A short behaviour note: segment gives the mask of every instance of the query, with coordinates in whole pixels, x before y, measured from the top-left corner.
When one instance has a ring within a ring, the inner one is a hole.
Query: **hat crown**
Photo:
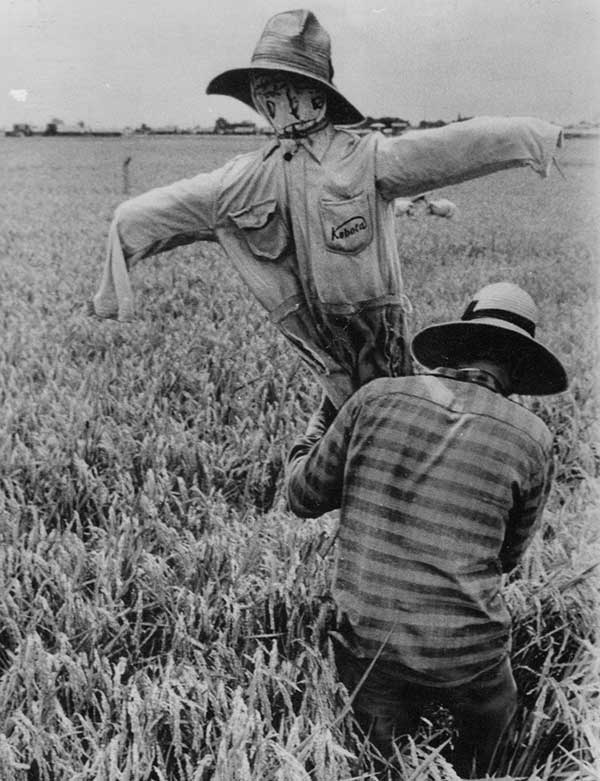
[[[533,334],[538,320],[538,310],[536,304],[528,293],[515,284],[507,282],[491,283],[476,293],[463,316],[462,320],[471,320],[483,317],[497,317],[518,324],[523,324],[524,329]]]
[[[330,48],[330,38],[328,33],[321,25],[312,11],[304,9],[297,9],[276,14],[267,21],[262,35],[276,34],[288,39],[297,39],[299,44],[306,39],[313,45],[318,45],[329,54]]]
[[[269,19],[255,48],[251,61],[253,67],[292,69],[331,83],[333,69],[331,65],[331,45],[329,35],[311,11],[304,8],[280,13]]]

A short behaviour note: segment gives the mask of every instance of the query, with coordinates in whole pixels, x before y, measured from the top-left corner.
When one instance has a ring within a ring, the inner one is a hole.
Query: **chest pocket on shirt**
[[[252,254],[259,259],[276,260],[282,256],[289,242],[289,233],[286,225],[276,200],[268,200],[254,204],[239,211],[229,213],[228,216],[241,232]]]
[[[372,241],[373,235],[372,217],[367,193],[361,193],[356,196],[343,200],[336,200],[320,199],[320,213],[325,243],[328,249],[332,252],[354,254],[360,252]]]

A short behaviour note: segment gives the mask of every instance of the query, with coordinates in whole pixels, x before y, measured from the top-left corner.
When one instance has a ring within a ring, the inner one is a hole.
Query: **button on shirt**
[[[478,370],[439,369],[432,373],[403,378],[374,380],[349,399],[321,440],[302,441],[291,452],[288,475],[288,496],[291,509],[300,516],[313,517],[341,507],[333,598],[353,629],[350,639],[358,656],[373,657],[383,644],[382,658],[395,661],[408,679],[432,685],[460,684],[500,661],[510,650],[510,618],[500,591],[502,573],[514,568],[535,531],[552,481],[551,435],[544,423],[530,411],[503,396],[492,375]]]
[[[152,190],[125,202],[117,208],[109,235],[106,265],[93,310],[101,316],[131,319],[133,312],[133,295],[127,271],[139,260],[174,247],[201,240],[218,241],[243,280],[276,325],[315,372],[337,407],[362,384],[375,377],[404,375],[410,368],[405,342],[406,302],[397,247],[393,200],[516,166],[528,166],[546,176],[562,133],[559,128],[540,120],[524,118],[479,118],[433,130],[415,131],[393,138],[374,133],[364,135],[331,126],[299,142],[271,141],[263,148],[235,158],[219,169]]]

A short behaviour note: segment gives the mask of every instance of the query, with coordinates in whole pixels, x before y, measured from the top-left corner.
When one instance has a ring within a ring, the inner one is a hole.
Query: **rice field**
[[[374,752],[354,724],[348,693],[337,680],[327,633],[334,623],[330,600],[335,514],[315,521],[297,521],[285,508],[282,489],[285,454],[320,395],[314,380],[267,321],[215,244],[195,244],[142,262],[132,273],[139,317],[128,325],[86,317],[85,306],[99,283],[108,224],[127,184],[131,194],[209,169],[260,143],[254,138],[152,137],[109,139],[0,138],[0,693],[0,780],[161,781],[165,779],[235,781],[346,781],[373,778]],[[528,290],[541,307],[540,338],[563,359],[572,381],[568,393],[527,401],[555,432],[557,475],[538,537],[504,588],[514,617],[513,663],[522,698],[517,727],[504,748],[501,777],[548,781],[592,781],[600,777],[599,530],[598,306],[600,157],[596,141],[574,140],[566,144],[558,171],[545,181],[528,171],[509,171],[438,192],[460,208],[457,219],[397,218],[397,231],[407,291],[413,303],[412,329],[460,312],[471,294],[485,283],[508,278]],[[457,779],[443,752],[453,733],[444,714],[435,713],[397,759],[404,781]],[[130,155],[128,183],[123,180],[123,161]]]

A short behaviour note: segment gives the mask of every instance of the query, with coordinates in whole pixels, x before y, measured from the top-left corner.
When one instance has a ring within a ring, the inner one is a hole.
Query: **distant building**
[[[79,123],[74,125],[70,125],[63,123],[51,122],[48,123],[44,132],[44,135],[49,136],[81,136],[86,132],[84,123]]]
[[[256,123],[249,121],[244,121],[236,123],[230,123],[224,118],[221,117],[216,120],[213,133],[221,135],[226,134],[234,134],[255,135],[257,132],[257,127]]]
[[[406,120],[399,119],[395,120],[391,123],[391,131],[392,135],[399,135],[406,131],[410,127],[410,123]]]
[[[600,137],[600,123],[597,123],[582,121],[577,124],[564,127],[564,138],[596,138]]]
[[[395,117],[391,117],[387,116],[378,118],[367,116],[363,122],[356,129],[359,133],[364,134],[370,132],[380,132],[386,135],[399,135],[410,128],[410,121]]]
[[[435,128],[444,127],[447,123],[440,119],[441,120],[432,121],[422,120],[419,124],[419,129],[431,129]]]
[[[235,134],[250,134],[254,135],[257,131],[256,124],[249,121],[235,124],[231,127],[231,132]]]
[[[94,129],[87,126],[82,122],[72,125],[66,124],[61,121],[53,121],[47,124],[43,135],[53,137],[68,137],[91,136],[122,136],[122,130],[115,128],[106,128]]]
[[[150,132],[156,135],[172,135],[181,133],[177,125],[166,125],[160,127],[151,129]]]
[[[118,137],[124,135],[131,135],[131,128],[126,128],[122,130],[118,128],[109,128],[93,128],[86,130],[86,135],[90,135],[96,137]]]
[[[17,123],[13,125],[11,130],[5,130],[5,136],[10,137],[27,137],[35,135],[40,135],[41,131],[37,128],[26,123]]]

